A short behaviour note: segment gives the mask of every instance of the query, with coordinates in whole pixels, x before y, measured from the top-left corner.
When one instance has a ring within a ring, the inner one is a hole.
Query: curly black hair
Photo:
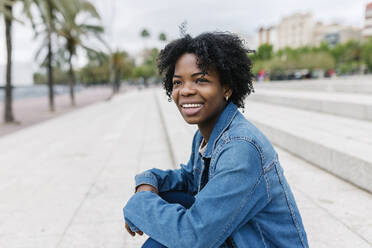
[[[184,54],[189,53],[195,54],[198,58],[198,65],[202,72],[206,74],[208,66],[213,66],[217,71],[219,75],[221,84],[226,85],[232,90],[232,94],[229,100],[239,107],[244,109],[244,100],[247,95],[254,91],[252,81],[253,75],[251,71],[252,63],[247,54],[250,50],[245,49],[243,42],[239,37],[233,34],[224,32],[207,32],[193,38],[189,34],[171,42],[161,51],[157,59],[157,64],[159,72],[164,76],[163,81],[163,86],[166,91],[167,96],[171,99],[173,87],[172,79],[174,74],[176,61]]]

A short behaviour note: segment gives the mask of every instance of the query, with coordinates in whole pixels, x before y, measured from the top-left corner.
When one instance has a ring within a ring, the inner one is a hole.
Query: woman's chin
[[[199,122],[199,120],[195,118],[192,118],[183,116],[184,119],[188,124],[193,125],[200,123]]]

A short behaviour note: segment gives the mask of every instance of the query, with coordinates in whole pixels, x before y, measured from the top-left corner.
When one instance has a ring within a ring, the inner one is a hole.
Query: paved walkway
[[[91,87],[75,93],[76,106],[71,106],[69,94],[55,95],[55,112],[49,112],[48,96],[31,98],[17,99],[13,101],[13,111],[15,118],[18,123],[14,124],[4,124],[3,121],[4,103],[0,100],[0,137],[39,123],[43,121],[48,120],[69,112],[91,104],[106,100],[111,96],[112,92],[111,87]],[[131,87],[124,85],[121,89],[122,93],[132,89]]]
[[[139,172],[152,167],[164,168],[173,168],[174,162],[188,156],[194,127],[185,126],[173,105],[168,103],[164,94],[153,90],[135,91],[117,96],[113,100],[89,106],[0,138],[0,239],[0,247],[64,247],[68,248],[79,247],[139,247],[146,237],[132,238],[124,229],[122,210],[125,203],[133,193],[134,175]],[[279,149],[280,158],[285,168],[288,179],[294,190],[308,233],[311,247],[372,247],[371,219],[372,199],[371,195]],[[170,144],[179,144],[170,149]]]

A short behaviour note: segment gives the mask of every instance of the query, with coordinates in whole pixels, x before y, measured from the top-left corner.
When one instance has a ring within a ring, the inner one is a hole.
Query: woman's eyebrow
[[[204,75],[208,75],[207,71],[206,73],[200,72],[196,72],[198,73],[193,73],[191,76],[193,77],[201,75],[204,76]]]
[[[204,75],[208,75],[208,73],[198,72],[194,73],[190,76],[193,77],[201,75],[204,76]],[[182,76],[174,74],[173,77],[180,78],[182,78]]]

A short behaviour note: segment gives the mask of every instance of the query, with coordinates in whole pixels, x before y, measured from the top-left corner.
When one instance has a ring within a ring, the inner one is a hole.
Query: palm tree
[[[47,53],[44,59],[42,64],[46,64],[48,73],[48,91],[49,107],[50,111],[55,111],[54,100],[54,84],[53,61],[53,46],[52,37],[55,32],[55,28],[56,16],[59,11],[58,7],[57,0],[28,0],[24,3],[29,2],[27,6],[28,7],[26,12],[30,13],[29,16],[35,30],[36,30],[36,27],[33,21],[33,17],[31,15],[30,7],[33,2],[36,5],[42,20],[42,30],[35,31],[36,36],[45,35],[44,40],[35,57],[39,57],[39,56],[46,47],[47,49]]]
[[[161,32],[159,35],[159,40],[162,42],[166,42],[167,41],[167,37],[165,33]]]
[[[91,35],[95,35],[100,40],[100,35],[103,31],[102,26],[98,25],[90,24],[86,24],[89,19],[97,20],[100,19],[99,15],[96,10],[94,6],[89,2],[85,0],[60,0],[58,2],[59,8],[63,17],[58,23],[57,32],[60,36],[64,38],[65,43],[64,47],[67,52],[67,61],[69,65],[69,82],[71,103],[74,107],[75,104],[74,87],[76,83],[76,80],[72,62],[74,56],[76,56],[77,49],[79,46],[85,49],[90,49],[83,45],[83,38],[86,38]],[[85,14],[87,19],[84,20],[84,23],[78,23],[78,17]]]
[[[52,63],[53,59],[52,40],[52,34],[54,30],[54,18],[55,20],[54,11],[56,10],[54,1],[50,0],[47,0],[46,5],[45,11],[44,18],[43,17],[45,25],[46,23],[47,29],[48,51],[48,77],[49,99],[49,107],[50,111],[54,111],[54,83],[53,70]]]
[[[146,46],[146,41],[150,36],[150,35],[149,31],[145,28],[140,32],[140,36],[144,39],[145,43],[145,48]]]
[[[16,0],[0,0],[0,12],[3,13],[5,22],[5,27],[6,45],[7,53],[6,76],[5,94],[4,115],[4,121],[7,123],[13,122],[15,121],[12,108],[12,77],[11,73],[12,65],[12,34],[13,6]]]
[[[119,92],[120,86],[120,81],[123,75],[127,75],[131,73],[132,67],[133,67],[130,60],[129,62],[129,55],[124,51],[117,50],[117,51],[112,54],[112,64],[114,73],[113,90],[113,94],[115,94]]]

